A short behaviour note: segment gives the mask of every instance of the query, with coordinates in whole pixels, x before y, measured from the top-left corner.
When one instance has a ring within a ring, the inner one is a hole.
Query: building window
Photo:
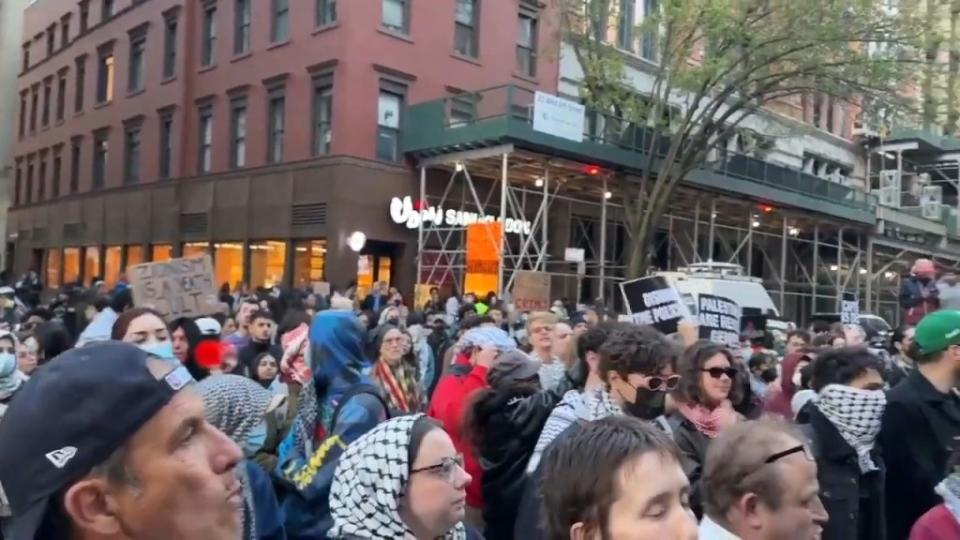
[[[81,140],[75,140],[71,142],[70,187],[69,192],[72,194],[78,193],[79,188],[81,153],[82,149],[81,144]]]
[[[30,53],[29,44],[24,44],[22,51],[22,62],[21,71],[25,72],[29,69],[30,65]]]
[[[33,156],[28,156],[27,161],[26,183],[25,186],[24,200],[26,204],[32,203],[34,178],[34,160]]]
[[[58,249],[50,249],[47,253],[47,286],[51,288],[58,288],[61,284],[60,280],[61,274],[62,252]]]
[[[125,132],[124,179],[125,184],[134,184],[140,182],[141,160],[141,129],[139,125],[128,127]]]
[[[86,56],[82,56],[76,59],[75,81],[74,108],[75,112],[78,113],[82,111],[84,106],[85,70]]]
[[[812,116],[812,122],[814,126],[821,129],[824,127],[822,122],[823,112],[823,95],[818,93],[813,95]]]
[[[143,89],[145,68],[144,70],[146,37],[142,35],[131,38],[128,71],[128,92],[135,92]]]
[[[27,104],[28,102],[28,91],[24,91],[20,94],[19,117],[19,124],[18,129],[19,137],[24,137],[26,133],[27,118],[28,112]]]
[[[169,244],[155,244],[151,246],[151,261],[156,262],[164,262],[172,259],[173,250],[173,246]]]
[[[269,123],[268,132],[268,150],[267,163],[278,163],[283,161],[284,149],[285,105],[285,97],[283,88],[272,90],[269,95],[268,108],[268,119]]]
[[[243,242],[235,243],[218,243],[214,245],[214,257],[215,265],[214,269],[215,283],[220,284],[233,284],[242,282],[245,263],[245,247]]]
[[[55,25],[51,25],[46,31],[46,48],[48,57],[52,55],[55,49],[56,35],[56,29]]]
[[[84,259],[83,278],[89,286],[92,286],[94,280],[97,279],[102,278],[101,271],[100,248],[95,246],[94,246],[84,248]]]
[[[271,36],[271,41],[275,43],[285,41],[289,39],[289,0],[272,0],[272,13]]]
[[[327,26],[337,21],[336,0],[316,0],[316,26]]]
[[[22,169],[20,159],[18,158],[15,165],[15,176],[13,200],[13,205],[16,206],[20,205],[22,201],[21,195],[23,178],[22,177]]]
[[[230,162],[232,168],[243,168],[246,164],[246,159],[247,149],[246,145],[247,131],[247,103],[245,98],[241,98],[231,101],[231,155]]]
[[[264,287],[271,288],[282,283],[286,264],[286,241],[264,241],[250,244],[250,286],[255,287]]]
[[[382,0],[382,25],[387,28],[405,34],[409,33],[409,4],[411,0]]]
[[[31,90],[31,102],[30,125],[30,129],[31,133],[35,132],[37,128],[37,122],[39,106],[39,87],[35,85]]]
[[[39,155],[38,174],[38,201],[42,201],[46,199],[47,166],[47,157],[45,151]]]
[[[164,35],[164,50],[163,71],[162,75],[164,79],[170,78],[174,76],[176,68],[177,54],[178,21],[176,17],[168,17],[165,22]]]
[[[173,118],[172,113],[165,113],[160,116],[159,124],[160,128],[159,139],[159,153],[158,176],[161,179],[165,179],[170,178],[171,174],[172,144],[173,128]]]
[[[405,88],[394,83],[384,82],[381,86],[378,103],[378,124],[376,154],[377,158],[389,161],[399,161],[400,157],[399,145],[400,141],[400,114],[404,100]]]
[[[645,31],[641,37],[641,56],[646,59],[652,61],[658,61],[660,31],[656,28],[650,28]],[[644,6],[644,18],[656,15],[660,10],[659,0],[643,0]]]
[[[112,17],[114,13],[114,0],[102,0],[101,8],[101,20],[105,21]]]
[[[65,105],[67,86],[67,75],[65,71],[58,75],[56,110],[56,120],[58,123],[64,121],[65,109]]]
[[[89,0],[82,0],[79,4],[79,32],[81,35],[87,33],[89,26]]]
[[[251,0],[236,0],[235,17],[234,55],[240,55],[250,50],[251,18]]]
[[[520,11],[518,21],[518,33],[516,51],[517,69],[520,74],[531,77],[536,76],[536,57],[537,29],[537,20],[536,16],[524,10]]]
[[[60,30],[61,28],[61,48],[65,48],[69,45],[70,39],[70,22],[69,18],[65,18],[61,20]]]
[[[114,90],[114,83],[115,69],[113,52],[111,48],[110,50],[101,51],[98,61],[97,88],[97,103],[100,104],[112,101]]]
[[[332,137],[333,91],[333,81],[331,76],[326,75],[314,78],[313,87],[313,116],[314,120],[313,137],[313,156],[319,156],[325,155],[330,152]]]
[[[216,19],[217,9],[215,4],[211,4],[204,7],[202,26],[202,48],[201,65],[205,67],[213,65],[216,40]]]
[[[94,141],[93,150],[93,169],[92,188],[95,190],[102,189],[106,183],[106,179],[108,159],[108,134],[105,130],[94,134],[93,141]]]
[[[455,25],[455,50],[460,54],[474,58],[478,56],[477,37],[477,0],[457,0],[456,4]]]
[[[324,267],[326,252],[326,240],[295,241],[294,270],[294,285],[306,287],[315,282],[324,281]]]
[[[635,4],[636,0],[620,0],[618,13],[617,30],[617,45],[622,49],[630,51],[634,51],[634,44],[633,35],[636,24],[635,15]]]
[[[121,270],[122,260],[122,246],[110,246],[105,249],[103,278],[105,286],[107,290],[112,290],[118,281]]]
[[[80,248],[65,248],[63,251],[63,282],[66,284],[73,284],[78,282],[80,277]]]
[[[125,270],[132,266],[145,262],[144,257],[144,250],[142,245],[128,245],[124,247],[126,251],[125,264]]]
[[[58,198],[61,194],[61,180],[62,166],[61,147],[58,147],[54,149],[52,164],[52,198]]]
[[[182,244],[181,255],[184,258],[193,258],[212,254],[212,250],[209,242],[187,242]]]
[[[43,105],[41,121],[43,127],[48,127],[50,120],[50,111],[52,96],[52,79],[49,78],[44,81],[43,96]]]
[[[212,169],[213,120],[213,111],[212,106],[204,106],[199,109],[199,137],[198,160],[198,174],[204,174],[209,173]]]

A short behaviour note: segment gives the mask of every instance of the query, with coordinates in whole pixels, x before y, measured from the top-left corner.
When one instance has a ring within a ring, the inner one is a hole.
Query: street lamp
[[[367,239],[365,233],[359,231],[355,231],[351,233],[347,239],[347,244],[352,250],[356,252],[360,252],[364,247],[366,243]]]

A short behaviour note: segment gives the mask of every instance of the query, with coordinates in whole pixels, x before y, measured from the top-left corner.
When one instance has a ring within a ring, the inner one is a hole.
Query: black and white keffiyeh
[[[408,449],[414,424],[425,415],[417,414],[398,417],[385,421],[349,445],[340,458],[335,474],[329,500],[334,524],[329,533],[329,538],[394,539],[414,539],[413,533],[402,520],[398,509],[409,479]],[[444,535],[444,540],[463,540],[467,537],[463,523],[459,523]]]
[[[836,384],[831,384],[822,389],[815,401],[817,407],[836,428],[842,437],[857,453],[861,472],[867,473],[878,469],[870,456],[881,426],[881,419],[886,403],[885,393],[881,390],[864,390]]]
[[[197,389],[204,403],[207,420],[233,440],[242,446],[252,430],[262,422],[267,412],[275,408],[280,398],[251,379],[237,375],[227,374],[209,376],[197,384]]]

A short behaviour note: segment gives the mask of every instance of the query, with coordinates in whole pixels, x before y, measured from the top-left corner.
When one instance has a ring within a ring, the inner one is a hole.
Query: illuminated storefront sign
[[[404,224],[410,229],[418,229],[422,220],[424,225],[465,227],[469,224],[500,221],[499,216],[486,215],[475,212],[435,207],[419,210],[414,209],[412,197],[406,196],[402,198],[396,196],[391,200],[390,209],[390,214],[393,221],[398,224]],[[533,224],[529,221],[507,218],[503,226],[505,234],[531,234]]]

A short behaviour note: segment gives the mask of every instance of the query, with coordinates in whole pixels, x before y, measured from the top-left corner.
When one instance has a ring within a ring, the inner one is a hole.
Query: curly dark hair
[[[675,343],[653,328],[648,326],[624,325],[613,329],[599,350],[600,356],[599,374],[603,382],[607,382],[607,373],[614,371],[624,378],[634,373],[650,376],[657,375],[666,367],[676,368],[679,349]]]
[[[701,383],[704,366],[709,360],[718,354],[724,355],[732,367],[737,368],[737,375],[731,383],[730,393],[728,397],[732,403],[739,403],[742,397],[744,374],[742,365],[738,364],[729,349],[722,345],[705,340],[700,340],[688,347],[681,357],[678,364],[678,372],[681,376],[680,384],[676,392],[678,399],[687,403],[706,405],[706,398]]]

